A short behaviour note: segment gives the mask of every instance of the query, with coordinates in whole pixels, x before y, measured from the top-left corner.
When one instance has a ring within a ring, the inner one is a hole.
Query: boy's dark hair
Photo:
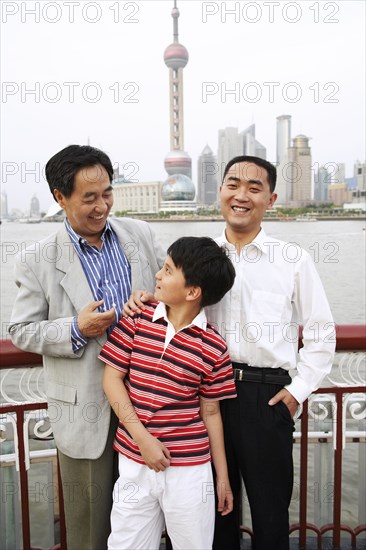
[[[235,269],[224,248],[220,247],[213,239],[206,237],[182,237],[177,240],[168,248],[167,252],[177,268],[182,269],[187,286],[200,286],[202,293],[201,306],[205,307],[219,302],[226,293],[230,290],[233,285],[235,277]]]
[[[57,153],[47,162],[45,170],[46,178],[51,192],[54,197],[54,190],[57,189],[66,197],[70,197],[74,189],[74,179],[76,174],[80,169],[100,165],[107,171],[111,183],[113,176],[113,169],[111,161],[107,155],[102,151],[96,148],[90,146],[70,145]]]
[[[277,178],[277,171],[275,166],[271,163],[261,158],[253,156],[246,156],[244,155],[235,157],[228,162],[225,168],[223,176],[223,181],[229,169],[235,164],[245,162],[255,164],[255,165],[265,169],[267,171],[269,184],[271,193],[275,190]]]

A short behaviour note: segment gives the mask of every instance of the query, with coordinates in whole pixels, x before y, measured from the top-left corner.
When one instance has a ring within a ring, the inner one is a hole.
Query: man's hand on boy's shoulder
[[[122,311],[122,316],[126,318],[132,317],[136,314],[140,314],[145,308],[145,304],[154,301],[154,294],[146,290],[135,290],[131,295],[128,301],[124,305]]]

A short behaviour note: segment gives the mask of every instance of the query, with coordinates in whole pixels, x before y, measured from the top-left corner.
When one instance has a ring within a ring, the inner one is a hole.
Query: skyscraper
[[[198,159],[197,166],[197,202],[201,205],[208,206],[212,206],[217,203],[218,193],[218,179],[217,160],[211,148],[207,145],[206,145]]]
[[[276,151],[276,158],[277,166],[284,162],[282,161],[287,161],[288,148],[291,146],[291,115],[282,115],[277,117],[277,128]]]
[[[352,200],[353,202],[362,204],[365,211],[366,207],[365,205],[366,193],[366,163],[361,163],[360,161],[356,161],[354,165],[354,177],[356,181],[356,189],[354,189],[352,195],[353,195]]]
[[[226,165],[230,159],[236,156],[243,154],[242,143],[238,135],[238,129],[234,127],[227,127],[224,129],[220,129],[218,133],[218,148],[217,152],[218,172],[218,178],[221,183],[222,178]]]
[[[291,193],[291,186],[288,175],[288,165],[289,161],[288,156],[288,151],[291,144],[291,115],[282,115],[277,118],[276,147],[277,180],[276,188],[276,192],[278,196],[277,201],[278,205],[283,205],[289,202]]]
[[[328,187],[331,183],[331,174],[325,166],[321,166],[314,176],[314,200],[321,202],[328,202]]]
[[[293,143],[292,146],[288,149],[289,159],[288,170],[286,170],[286,177],[289,177],[290,195],[290,201],[296,206],[306,206],[312,199],[312,189],[311,150],[309,146],[309,138],[304,135],[299,135],[292,139]]]
[[[164,53],[164,61],[169,69],[170,107],[170,151],[165,158],[164,165],[169,177],[163,184],[161,194],[162,199],[161,210],[188,209],[195,209],[195,204],[193,201],[195,194],[195,188],[191,178],[191,170],[192,162],[188,153],[184,151],[184,131],[183,108],[183,70],[188,62],[189,57],[187,49],[179,42],[178,31],[178,25],[179,11],[177,7],[177,1],[174,0],[174,6],[171,13],[173,20],[173,43],[168,46]]]
[[[346,168],[345,163],[336,163],[336,171],[334,177],[334,181],[333,179],[332,183],[345,183],[346,177]]]
[[[358,160],[354,165],[354,177],[356,178],[357,182],[357,189],[360,191],[365,191],[366,189],[366,162],[362,163]]]
[[[7,195],[5,191],[2,191],[0,197],[0,214],[1,218],[8,218],[8,206]]]
[[[255,128],[255,124],[251,124],[248,128],[241,132],[240,131],[239,137],[242,142],[243,154],[245,155],[256,156],[263,159],[266,159],[266,148],[256,139],[255,134],[256,130]]]
[[[219,180],[221,182],[225,167],[229,160],[238,155],[246,155],[257,156],[266,160],[266,149],[255,137],[255,124],[252,124],[251,126],[239,133],[238,128],[232,127],[228,127],[219,131],[218,138],[218,151],[217,155],[218,167],[218,176]]]
[[[40,214],[40,205],[38,197],[35,195],[33,195],[32,199],[31,197],[30,210],[30,217],[38,217]]]

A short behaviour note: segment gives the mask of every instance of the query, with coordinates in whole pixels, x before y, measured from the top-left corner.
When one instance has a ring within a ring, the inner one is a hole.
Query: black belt
[[[233,362],[232,363],[235,380],[247,382],[255,382],[271,384],[286,385],[290,384],[292,380],[287,370],[280,368],[268,368],[252,367],[246,364]]]

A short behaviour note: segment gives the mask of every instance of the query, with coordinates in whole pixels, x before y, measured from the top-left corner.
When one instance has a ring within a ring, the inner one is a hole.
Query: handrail
[[[361,351],[366,349],[366,325],[360,324],[355,325],[336,325],[336,351]],[[0,340],[0,368],[20,367],[26,365],[33,366],[42,364],[42,356],[37,354],[20,350],[8,339]],[[301,331],[300,329],[299,344],[301,348]]]

